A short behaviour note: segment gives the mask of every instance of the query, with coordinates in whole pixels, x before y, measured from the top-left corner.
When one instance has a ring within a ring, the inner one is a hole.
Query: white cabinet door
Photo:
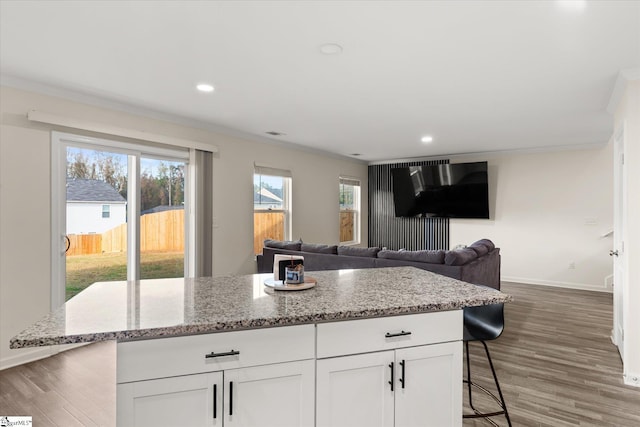
[[[394,357],[394,351],[386,351],[374,353],[317,360],[317,386],[316,390],[317,408],[317,427],[323,427],[380,427],[393,426],[394,420],[394,399],[390,384]]]
[[[122,427],[140,427],[155,426],[177,427],[222,426],[222,394],[223,376],[221,372],[209,373],[127,383],[117,385],[117,426]]]
[[[300,361],[228,370],[224,371],[224,411],[225,427],[294,427],[307,426],[312,427],[314,423],[314,391],[315,387],[314,376],[314,360]]]
[[[462,345],[460,341],[454,342],[396,350],[395,356],[398,382],[395,394],[395,427],[432,426],[436,427],[445,426],[462,426]]]

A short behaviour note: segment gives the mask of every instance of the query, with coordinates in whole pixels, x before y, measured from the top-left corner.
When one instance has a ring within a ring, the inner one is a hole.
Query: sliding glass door
[[[140,279],[184,277],[185,225],[185,174],[187,163],[183,161],[147,158],[143,157],[141,161],[140,192]]]
[[[58,167],[54,160],[52,214],[54,231],[53,250],[54,285],[51,298],[61,304],[95,282],[181,277],[189,274],[186,259],[189,246],[187,242],[188,218],[188,178],[189,151],[181,148],[171,149],[96,139],[64,134],[54,134],[54,156],[58,156]]]
[[[65,299],[69,299],[92,283],[104,281],[127,280],[127,209],[128,155],[110,151],[66,145],[65,183],[66,187],[64,204],[66,213],[65,228],[65,258],[66,272]]]

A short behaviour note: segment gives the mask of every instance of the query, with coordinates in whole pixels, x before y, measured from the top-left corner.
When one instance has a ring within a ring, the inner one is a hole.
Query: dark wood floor
[[[558,427],[565,426],[640,426],[640,389],[623,385],[621,361],[609,338],[612,321],[612,300],[609,294],[505,283],[502,290],[515,296],[515,302],[505,305],[506,327],[503,336],[489,344],[514,426]],[[94,344],[66,352],[47,359],[0,371],[0,415],[31,415],[35,426],[115,426],[115,345],[111,342]],[[481,346],[472,343],[471,358],[475,379],[490,388],[490,375]],[[465,420],[464,426],[489,425],[482,420]],[[490,408],[490,402],[477,398],[478,406]],[[498,425],[507,425],[503,417],[495,417]]]

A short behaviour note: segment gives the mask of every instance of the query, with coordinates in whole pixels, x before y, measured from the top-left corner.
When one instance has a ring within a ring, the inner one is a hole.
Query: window
[[[284,240],[290,240],[291,230],[291,210],[290,206],[291,194],[291,171],[255,166],[253,189],[254,213],[254,254],[262,253],[263,242],[265,239]]]
[[[56,307],[96,281],[131,280],[210,275],[211,257],[209,247],[212,234],[206,224],[211,213],[212,201],[206,195],[211,192],[211,170],[210,153],[194,148],[144,144],[102,139],[52,132],[52,308]]]
[[[360,243],[360,181],[353,179],[340,177],[339,182],[339,187],[340,243],[347,244],[356,244]]]

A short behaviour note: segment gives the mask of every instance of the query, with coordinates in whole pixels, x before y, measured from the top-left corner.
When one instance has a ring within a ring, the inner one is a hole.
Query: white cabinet
[[[365,427],[462,426],[462,310],[271,328],[125,342],[117,343],[117,423],[119,427],[161,426],[270,427],[326,426]]]
[[[222,372],[191,375],[121,384],[117,385],[117,426],[137,426],[222,426]]]
[[[231,427],[236,426],[293,427],[314,425],[315,367],[315,333],[313,325],[299,326],[118,343],[117,390],[117,423],[118,427],[169,426],[218,426]]]
[[[225,371],[224,427],[238,426],[247,427],[281,427],[314,426],[314,368],[315,364],[313,360],[303,361],[269,365]]]
[[[314,360],[302,361],[235,369],[226,371],[133,382],[118,385],[118,426],[177,426],[201,427],[220,426],[230,427],[237,426],[291,427],[300,426],[314,426]]]
[[[390,376],[390,365],[394,359],[394,351],[387,351],[374,353],[332,358],[317,361],[317,426],[374,427],[393,426],[394,420],[394,393],[389,386]]]
[[[395,388],[395,427],[423,426],[462,426],[462,342],[451,342],[396,350],[395,355],[396,382]]]
[[[399,427],[422,426],[462,426],[462,312],[448,312],[344,322],[318,325],[318,355],[330,356],[317,361],[316,413],[317,427],[395,426]],[[354,352],[371,351],[367,353],[340,356],[341,352]]]

